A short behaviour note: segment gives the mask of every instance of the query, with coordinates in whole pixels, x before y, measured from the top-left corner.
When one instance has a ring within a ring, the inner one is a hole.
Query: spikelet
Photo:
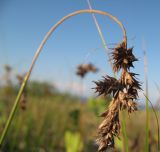
[[[84,78],[87,73],[90,72],[95,73],[99,70],[92,64],[90,63],[88,64],[80,64],[77,68],[76,74],[82,78]]]
[[[133,54],[133,48],[131,48],[127,49],[125,44],[127,43],[123,42],[121,43],[116,47],[114,49],[112,55],[113,64],[113,68],[114,72],[118,72],[121,69],[129,70],[131,68],[129,67],[134,67],[133,64],[133,62],[138,60]]]

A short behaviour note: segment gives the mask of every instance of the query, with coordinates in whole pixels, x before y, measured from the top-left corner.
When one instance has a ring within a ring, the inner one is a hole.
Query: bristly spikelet
[[[92,64],[90,63],[88,64],[80,64],[77,68],[76,74],[82,78],[84,78],[87,73],[90,72],[95,73],[99,70]]]
[[[100,125],[98,129],[98,134],[97,143],[99,146],[98,152],[104,152],[107,148],[112,147],[114,147],[114,136],[119,137],[120,132],[119,111],[120,110],[127,110],[129,114],[130,113],[133,112],[137,110],[137,105],[136,101],[138,97],[138,90],[141,90],[141,86],[140,82],[136,79],[136,74],[129,71],[131,67],[134,67],[132,62],[137,61],[137,59],[133,54],[133,48],[127,49],[126,41],[121,43],[115,48],[112,53],[113,67],[114,72],[122,71],[119,79],[113,78],[109,76],[104,77],[104,79],[100,81],[95,82],[96,86],[95,89],[94,87],[95,91],[99,95],[103,95],[105,96],[110,95],[114,96],[107,110],[103,113],[100,115],[105,118],[104,119]]]
[[[137,105],[135,101],[133,100],[135,99],[134,96],[133,96],[130,94],[122,92],[119,92],[118,101],[119,99],[120,106],[120,110],[122,110],[127,109],[128,111],[128,113],[130,113],[137,110]]]
[[[138,86],[136,87],[140,89],[140,84],[138,80],[137,81],[135,76],[139,74],[132,73],[124,70],[123,70],[121,75],[121,79],[120,79],[122,84],[125,85],[136,86]]]
[[[104,79],[100,81],[96,81],[98,82],[94,81],[95,85],[96,83],[96,88],[93,88],[96,90],[95,93],[98,93],[98,96],[102,95],[106,96],[112,94],[114,98],[116,96],[118,92],[121,88],[121,85],[118,80],[114,78],[107,75],[106,77],[103,77]]]
[[[110,104],[109,109],[110,110],[108,110],[101,115],[101,116],[105,118],[104,119],[100,125],[98,129],[98,136],[97,141],[96,139],[98,146],[99,144],[99,148],[98,151],[102,152],[103,151],[114,146],[114,136],[120,137],[119,136],[120,130],[119,113],[119,102],[118,102],[115,100],[113,100]]]
[[[133,50],[133,48],[131,48],[127,49],[125,43],[126,42],[123,42],[121,43],[116,47],[115,47],[113,52],[112,52],[113,68],[114,72],[118,72],[121,68],[128,70],[131,68],[129,67],[134,67],[133,64],[134,61],[137,61],[137,57],[136,59],[132,52]]]
[[[84,69],[81,65],[77,67],[77,71],[76,74],[82,78],[85,76],[87,72],[86,69]]]

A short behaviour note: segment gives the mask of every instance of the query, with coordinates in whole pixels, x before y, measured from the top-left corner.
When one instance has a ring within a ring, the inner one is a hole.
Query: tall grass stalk
[[[71,17],[82,13],[95,13],[110,17],[113,20],[120,26],[123,32],[123,34],[125,42],[127,42],[126,30],[125,29],[123,25],[117,18],[110,14],[109,13],[98,10],[79,10],[77,11],[67,15],[57,22],[49,31],[45,36],[41,43],[40,44],[37,50],[30,66],[29,70],[26,75],[21,86],[17,96],[15,100],[14,104],[10,113],[3,131],[0,138],[0,147],[2,147],[2,145],[6,136],[10,126],[15,114],[20,100],[25,87],[32,72],[32,71],[37,59],[38,59],[39,55],[41,52],[43,47],[48,39],[51,35],[59,26],[61,24],[66,20]]]
[[[109,60],[111,68],[112,68],[112,73],[113,73],[115,78],[116,78],[116,74],[113,70],[113,65],[109,54],[109,50],[107,46],[107,44],[104,37],[100,26],[96,17],[94,13],[92,13],[92,16],[97,29],[101,39],[104,47],[108,55]],[[127,150],[124,151],[128,152],[128,139],[126,129],[126,125],[124,112],[122,112],[122,128],[123,144],[123,148]],[[92,6],[90,0],[87,0],[88,6],[90,10],[92,10]]]
[[[123,151],[125,152],[129,152],[128,142],[128,138],[126,130],[126,126],[125,113],[126,112],[122,111],[122,129],[123,143]]]
[[[97,29],[101,39],[104,47],[107,53],[109,60],[109,62],[112,69],[113,67],[113,66],[109,53],[109,49],[106,42],[104,37],[100,26],[96,17],[94,13],[92,13],[92,16]],[[91,6],[90,0],[87,0],[88,6],[90,10],[94,10],[92,8],[92,4]],[[113,72],[113,68],[112,71],[114,75],[115,78],[116,76],[116,75],[114,71]]]
[[[108,55],[109,56],[108,50],[109,52],[109,50],[106,42],[101,29],[96,17],[94,13],[92,13],[92,16],[97,29],[101,39],[104,47]],[[87,0],[88,6],[90,10],[92,10],[92,6],[91,5],[90,0]],[[111,63],[111,59],[110,62]],[[109,57],[109,58],[110,58],[111,57]],[[111,64],[111,65],[112,65],[113,64]]]
[[[148,95],[143,94],[148,101],[150,103],[155,116],[157,124],[157,133],[158,147],[158,152],[160,152],[160,137],[159,124],[158,116],[154,107],[152,103],[147,96]]]
[[[145,151],[148,152],[149,152],[149,103],[148,99],[149,97],[148,86],[148,82],[147,67],[147,59],[146,52],[144,49],[144,69],[145,83],[145,91],[146,97],[147,97],[145,101],[146,103],[146,121],[145,136]]]

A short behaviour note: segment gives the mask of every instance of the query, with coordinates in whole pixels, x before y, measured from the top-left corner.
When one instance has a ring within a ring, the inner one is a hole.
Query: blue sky
[[[0,0],[0,57],[1,55],[0,64],[0,73],[3,73],[3,65],[7,63],[12,65],[14,68],[14,72],[20,73],[27,71],[37,48],[47,31],[60,19],[64,16],[74,11],[81,9],[88,9],[87,0],[5,0]],[[108,63],[108,58],[103,46],[92,18],[90,14],[81,14],[70,19],[65,22],[55,31],[46,44],[37,62],[32,75],[32,79],[45,80],[55,82],[66,89],[70,85],[67,83],[74,83],[75,88],[81,84],[79,79],[74,75],[77,64],[90,62],[94,63],[97,67],[101,68],[101,72],[96,75],[89,74],[84,82],[84,86],[87,92],[94,86],[92,81],[95,80],[100,79],[102,75],[108,74],[111,75],[111,69]],[[160,56],[159,46],[160,36],[160,31],[158,27],[160,27],[160,8],[159,10],[160,1],[156,0],[153,1],[139,0],[91,0],[92,6],[95,9],[102,10],[110,13],[120,19],[126,28],[128,37],[128,46],[134,46],[134,53],[139,58],[139,62],[135,63],[135,72],[140,74],[139,79],[144,82],[143,52],[144,48],[147,51],[148,65],[149,89],[152,100],[156,100],[158,97],[158,93],[154,84],[156,81],[160,86],[160,72],[159,68],[160,62],[159,58]],[[117,43],[121,41],[122,37],[121,29],[112,21],[106,17],[98,15],[96,16],[101,27],[106,41],[111,48],[113,47],[112,43]]]

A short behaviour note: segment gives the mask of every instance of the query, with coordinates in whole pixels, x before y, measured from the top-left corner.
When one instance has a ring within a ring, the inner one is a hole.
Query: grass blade
[[[148,152],[149,152],[149,103],[148,99],[149,95],[148,90],[148,82],[147,67],[147,57],[145,49],[143,52],[144,54],[144,75],[145,79],[144,77],[145,81],[145,93],[147,97],[145,101],[146,105],[146,110],[145,108],[146,112],[146,121],[145,136],[145,151]]]
[[[147,96],[143,93],[143,94],[148,101],[150,103],[155,116],[157,124],[157,132],[158,146],[158,152],[160,152],[160,136],[159,127],[159,123],[158,116],[154,107],[152,103]]]
[[[126,130],[126,124],[125,117],[125,113],[126,112],[122,111],[122,128],[123,142],[123,151],[125,152],[129,152],[128,142],[128,138]]]

